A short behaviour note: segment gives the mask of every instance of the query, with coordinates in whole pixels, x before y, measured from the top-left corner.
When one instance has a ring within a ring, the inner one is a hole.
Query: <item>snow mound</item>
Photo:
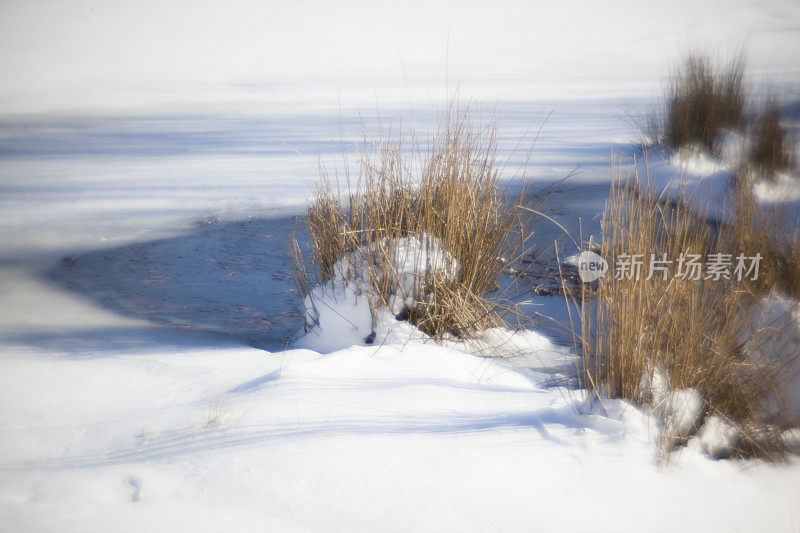
[[[729,455],[736,445],[740,437],[740,431],[719,415],[712,415],[708,419],[699,433],[696,440],[703,452],[714,458],[723,458]]]
[[[665,190],[667,199],[686,201],[699,214],[718,221],[735,223],[735,175],[743,168],[748,166],[750,139],[746,136],[733,132],[724,132],[719,154],[713,154],[697,146],[684,147],[675,152],[663,147],[654,147],[648,150],[643,158],[636,161],[636,171],[642,179],[642,183],[658,193]],[[771,178],[756,170],[749,170],[753,193],[765,215],[772,214],[777,205],[790,233],[794,229],[800,208],[800,181],[796,173],[791,171],[776,172]]]
[[[460,267],[458,261],[443,248],[439,239],[428,235],[415,235],[393,240],[385,239],[362,247],[336,262],[332,269],[332,279],[315,288],[304,300],[307,333],[296,342],[298,346],[326,353],[358,344],[371,344],[378,339],[385,342],[390,339],[401,342],[414,338],[421,339],[426,336],[408,323],[397,321],[394,317],[408,309],[420,298],[425,278],[430,275],[438,275],[450,280],[456,276]],[[383,276],[389,276],[388,307],[382,307],[373,282]]]
[[[439,239],[425,235],[421,237],[408,237],[392,242],[391,266],[394,277],[394,292],[389,301],[389,308],[393,314],[398,315],[404,310],[413,306],[415,299],[420,296],[419,291],[425,277],[430,274],[438,274],[447,279],[454,279],[458,273],[460,266],[458,262],[450,253],[443,249]]]
[[[693,387],[671,391],[663,401],[655,404],[654,409],[656,415],[661,423],[664,436],[669,440],[678,439],[684,439],[692,435],[703,413],[704,399],[701,393]]]
[[[396,317],[425,295],[421,293],[425,277],[432,274],[451,279],[457,275],[459,268],[458,261],[442,247],[438,238],[424,235],[407,237],[391,242],[384,240],[372,245],[361,247],[334,264],[332,280],[317,287],[305,298],[306,332],[294,345],[321,353],[331,353],[357,345],[405,345],[409,343],[433,344],[434,340],[408,322]],[[486,330],[477,338],[463,340],[452,338],[442,340],[439,344],[449,349],[477,355],[510,358],[527,368],[552,369],[574,363],[574,355],[568,348],[556,345],[547,337],[535,331],[494,327]],[[376,277],[388,274],[392,276],[387,306],[382,306],[372,282]]]

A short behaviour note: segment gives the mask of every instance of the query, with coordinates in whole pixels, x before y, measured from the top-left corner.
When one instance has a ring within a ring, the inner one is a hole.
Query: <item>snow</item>
[[[794,298],[772,291],[763,297],[754,311],[742,336],[748,335],[746,347],[751,351],[753,359],[779,365],[782,369],[782,387],[787,404],[784,411],[796,420],[800,420],[800,360],[796,357],[797,349],[800,344],[800,303]]]
[[[426,346],[437,343],[410,324],[397,318],[407,307],[424,296],[421,292],[426,274],[437,274],[449,279],[458,274],[458,261],[443,249],[437,238],[424,235],[403,237],[392,243],[385,240],[362,247],[336,262],[332,269],[332,278],[315,287],[304,299],[305,326],[303,334],[293,345],[323,353],[329,353],[355,346],[377,345]],[[464,340],[446,339],[441,343],[446,347],[468,353],[503,358],[516,366],[564,372],[575,366],[575,358],[569,349],[555,344],[547,337],[534,330],[514,330],[497,327],[489,329],[477,338]],[[383,306],[370,281],[382,273],[392,276],[387,304]]]
[[[316,292],[306,296],[304,302],[306,325],[310,330],[296,344],[324,353],[364,342],[367,337],[375,328],[373,317],[373,305],[367,293],[360,293],[346,285],[334,285],[315,289]]]
[[[3,319],[0,400],[3,411],[0,445],[0,511],[8,528],[71,531],[90,529],[211,531],[233,527],[248,530],[270,527],[281,531],[446,529],[539,528],[543,530],[620,528],[618,518],[624,512],[632,530],[647,522],[654,531],[726,525],[790,531],[794,524],[800,464],[741,467],[707,461],[702,449],[687,448],[662,472],[656,466],[657,423],[646,413],[622,401],[587,404],[578,391],[552,385],[550,369],[569,354],[537,333],[489,332],[520,350],[542,356],[538,368],[520,369],[504,360],[474,356],[458,348],[418,339],[368,346],[361,343],[323,355],[304,348],[271,353],[210,335],[202,339],[148,322],[123,318],[33,277],[26,269],[3,268]],[[46,322],[60,343],[35,342]],[[10,333],[28,331],[27,340],[12,343]],[[114,345],[107,341],[121,333],[132,342]],[[660,514],[665,504],[680,507],[681,513]],[[581,512],[564,512],[579,504]]]
[[[458,274],[460,266],[457,260],[443,248],[439,239],[428,235],[424,235],[420,237],[408,237],[397,240],[390,244],[393,248],[391,254],[390,267],[393,279],[388,306],[392,314],[397,315],[412,307],[414,303],[424,296],[421,291],[426,275],[436,275],[448,280],[454,279]]]
[[[692,388],[680,389],[669,392],[663,400],[654,404],[654,413],[658,418],[662,426],[663,436],[670,441],[690,437],[698,425],[704,408],[705,401],[702,395],[698,390]]]
[[[716,453],[720,447],[724,449],[730,444],[727,440],[720,442],[720,432],[715,424],[705,427],[703,423],[705,407],[705,399],[700,391],[694,388],[672,389],[666,372],[661,368],[653,368],[649,381],[643,376],[640,385],[651,393],[652,413],[659,426],[659,443],[662,461],[668,460],[670,452],[680,443],[688,441],[690,447],[699,448],[694,438],[701,425],[706,433],[700,436],[699,449],[713,457],[719,457]]]
[[[746,159],[747,138],[731,132],[724,135],[720,155],[714,155],[698,148],[687,147],[675,152],[660,146],[651,147],[638,157],[630,169],[631,173],[636,172],[644,186],[657,194],[665,192],[666,198],[686,203],[702,216],[710,220],[735,224],[735,180],[740,167]],[[792,235],[800,218],[800,180],[796,170],[780,171],[774,176],[768,177],[757,171],[751,171],[747,175],[760,217],[769,220],[778,236]],[[796,133],[797,126],[789,130]]]
[[[363,246],[335,263],[332,268],[332,278],[316,294],[318,299],[325,298],[325,291],[334,291],[340,286],[345,291],[364,295],[374,302],[378,299],[371,282],[386,273],[391,278],[388,288],[388,308],[395,316],[414,305],[413,303],[423,297],[422,289],[426,275],[437,275],[449,280],[456,277],[460,267],[457,260],[444,250],[439,239],[433,236],[421,235],[390,240],[385,238],[378,242]],[[315,293],[311,292],[311,300],[315,300]],[[307,311],[312,307],[306,304]]]
[[[363,246],[339,260],[333,265],[331,278],[312,290],[304,299],[306,334],[295,344],[325,353],[356,344],[362,344],[371,336],[370,344],[377,341],[382,344],[389,340],[402,343],[407,339],[421,336],[415,328],[399,323],[395,318],[422,298],[425,276],[438,275],[450,280],[458,274],[459,262],[443,249],[438,238],[428,235],[403,237],[392,241],[385,238],[380,241]],[[372,283],[382,275],[390,276],[386,306],[380,305],[381,297]],[[401,337],[398,333],[401,329],[405,334]]]
[[[209,342],[204,347],[104,355],[13,354],[4,348],[2,382],[3,421],[1,507],[6,527],[78,530],[88,527],[139,530],[144,527],[210,531],[222,528],[297,530],[379,529],[392,531],[450,528],[484,530],[502,523],[506,528],[603,529],[624,511],[634,530],[669,503],[683,509],[650,524],[657,531],[722,523],[789,530],[792,526],[798,466],[748,469],[712,463],[686,449],[669,471],[659,472],[655,466],[652,424],[644,413],[619,401],[606,401],[606,415],[584,403],[577,392],[544,386],[546,374],[523,372],[457,350],[428,343],[353,347],[322,356],[306,349],[276,353]],[[74,301],[62,301],[59,306],[70,315],[83,310],[84,322],[125,323],[100,309],[88,314]],[[209,413],[223,406],[220,424],[208,426]],[[582,512],[565,513],[565,505],[578,505]],[[518,512],[533,505],[534,514]]]
[[[340,311],[317,319],[325,333],[288,347],[289,334],[259,337],[260,321],[286,319],[279,332],[302,327],[302,311],[287,304],[289,263],[280,246],[313,190],[318,162],[343,166],[361,140],[361,127],[430,133],[433,111],[458,88],[463,100],[499,101],[502,178],[511,178],[527,153],[512,150],[521,137],[537,141],[529,170],[546,184],[578,168],[578,177],[555,194],[553,213],[569,228],[595,234],[614,155],[631,155],[638,132],[629,119],[649,109],[669,66],[689,46],[727,46],[730,34],[747,41],[752,77],[769,76],[784,93],[800,81],[800,7],[788,2],[676,2],[667,9],[654,3],[534,3],[409,2],[387,8],[371,3],[277,2],[195,6],[184,2],[72,2],[3,2],[0,6],[0,297],[0,516],[7,531],[277,531],[700,530],[789,531],[798,526],[800,466],[709,461],[710,445],[686,447],[663,470],[657,467],[658,420],[623,401],[588,402],[569,385],[576,358],[568,342],[543,331],[490,330],[481,342],[433,343],[408,325],[386,314],[375,343],[364,343],[373,319],[368,304],[350,291],[320,297]],[[564,298],[536,297],[525,308],[562,313]],[[420,271],[399,252],[395,264],[404,273]],[[666,155],[654,163],[674,175],[676,167]],[[722,184],[725,167],[711,172]]]
[[[445,81],[484,101],[540,99],[653,96],[652,91],[681,52],[696,47],[725,51],[747,43],[748,63],[755,78],[778,77],[797,82],[800,54],[796,48],[800,10],[795,3],[776,0],[754,3],[743,0],[733,2],[676,0],[667,10],[658,2],[627,2],[619,0],[608,6],[579,2],[499,2],[489,11],[483,2],[406,0],[395,6],[379,6],[364,0],[350,0],[340,7],[322,1],[264,3],[240,0],[234,6],[206,4],[201,10],[185,0],[164,5],[153,0],[97,4],[84,0],[46,3],[47,8],[19,0],[4,2],[0,41],[5,69],[1,113],[83,110],[147,109],[182,110],[197,101],[207,109],[221,107],[286,109],[373,105],[376,98],[385,105],[445,97]]]
[[[733,426],[722,417],[718,415],[712,415],[706,421],[698,435],[697,441],[703,451],[713,457],[724,457],[734,449],[740,436],[739,430]]]
[[[733,202],[731,183],[738,160],[731,161],[707,153],[701,150],[688,149],[675,153],[663,147],[656,146],[647,150],[645,154],[636,161],[635,169],[641,180],[642,185],[656,194],[661,194],[663,190],[667,199],[685,202],[699,214],[712,220],[731,221]]]
[[[754,186],[754,193],[756,197],[760,202],[768,204],[774,204],[796,202],[800,202],[800,182],[796,178],[785,173],[778,173],[773,180],[760,180]]]
[[[633,530],[647,522],[657,532],[681,527],[713,527],[721,524],[789,530],[793,522],[798,466],[742,469],[708,461],[686,449],[668,472],[655,468],[652,424],[644,413],[619,401],[606,401],[606,415],[585,404],[574,391],[543,387],[544,374],[525,373],[453,349],[429,344],[358,346],[323,356],[305,349],[271,355],[251,348],[209,344],[205,347],[114,356],[4,355],[2,379],[3,425],[1,503],[5,526],[65,531],[110,528],[135,531],[143,528],[211,531],[234,526],[245,530],[271,527],[283,531],[358,529],[398,531],[451,528],[479,531],[496,527],[556,529],[618,529],[622,511]],[[221,396],[224,415],[216,426],[206,424]],[[659,514],[665,503],[681,507],[681,513]],[[96,310],[97,319],[118,320]],[[581,512],[564,511],[578,504]]]

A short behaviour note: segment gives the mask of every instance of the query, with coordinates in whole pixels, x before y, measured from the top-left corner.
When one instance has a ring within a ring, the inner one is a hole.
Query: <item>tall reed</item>
[[[596,393],[625,398],[644,404],[654,400],[654,379],[664,375],[670,390],[693,388],[703,396],[704,406],[697,430],[705,417],[718,414],[739,428],[743,436],[738,451],[766,455],[779,453],[781,446],[775,421],[781,414],[781,365],[779,361],[766,361],[751,338],[755,333],[749,329],[762,291],[751,279],[752,273],[739,280],[735,272],[737,254],[744,253],[747,258],[757,250],[751,235],[746,241],[743,230],[734,231],[712,223],[688,207],[691,198],[686,194],[676,202],[670,201],[637,176],[626,178],[616,175],[613,179],[602,222],[603,231],[602,254],[612,266],[612,273],[598,281],[595,305],[583,307],[582,330],[585,385]],[[708,262],[719,254],[731,261],[730,277],[709,275]],[[691,266],[693,258],[700,258],[701,269],[698,280]],[[641,257],[640,271],[623,266],[636,263],[631,258]]]

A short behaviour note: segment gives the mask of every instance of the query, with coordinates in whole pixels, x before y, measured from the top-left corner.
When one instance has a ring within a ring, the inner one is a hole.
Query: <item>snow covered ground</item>
[[[656,531],[730,528],[790,530],[797,525],[800,466],[741,465],[710,461],[696,450],[686,450],[664,471],[655,467],[654,423],[637,410],[619,401],[607,403],[608,414],[584,405],[576,391],[546,386],[549,375],[533,371],[519,372],[491,360],[428,344],[353,347],[324,355],[301,349],[271,354],[252,348],[125,319],[5,272],[3,292],[7,305],[3,309],[4,333],[47,324],[64,338],[84,336],[82,350],[70,353],[32,341],[15,346],[3,342],[1,516],[6,530],[140,530],[144,528],[194,530],[244,529],[313,530],[367,529],[392,531],[458,529],[616,530],[647,528]]]
[[[737,172],[746,161],[749,140],[744,136],[729,131],[723,138],[723,147],[720,155],[713,155],[703,150],[683,149],[675,153],[660,146],[653,146],[638,153],[638,158],[630,167],[629,173],[637,172],[644,187],[658,194],[665,190],[668,198],[687,202],[701,215],[711,220],[735,224],[735,181]],[[753,181],[751,188],[756,204],[762,215],[775,223],[777,236],[792,235],[800,223],[800,182],[797,169],[784,169],[770,177],[755,172],[747,178]],[[789,115],[782,122],[782,127],[795,137],[800,131],[800,120]]]
[[[418,341],[318,351],[282,348],[297,320],[282,243],[313,189],[318,158],[342,168],[339,151],[361,141],[359,111],[372,132],[381,124],[429,131],[432,113],[458,84],[462,97],[500,103],[502,144],[510,178],[526,150],[511,153],[520,137],[537,138],[531,169],[545,184],[578,168],[579,175],[557,192],[552,214],[573,230],[581,220],[591,234],[610,172],[611,152],[629,154],[637,131],[630,119],[652,106],[664,74],[688,46],[725,48],[747,42],[751,73],[790,95],[800,80],[800,7],[790,2],[674,2],[668,6],[615,0],[611,5],[579,2],[407,3],[386,9],[371,3],[277,2],[196,7],[187,3],[0,2],[0,419],[0,529],[11,531],[430,530],[653,531],[696,530],[787,531],[800,529],[800,463],[779,466],[710,461],[697,448],[684,449],[664,470],[656,467],[655,421],[624,402],[586,406],[579,391],[558,385],[570,352],[533,334],[522,362],[497,361]]]

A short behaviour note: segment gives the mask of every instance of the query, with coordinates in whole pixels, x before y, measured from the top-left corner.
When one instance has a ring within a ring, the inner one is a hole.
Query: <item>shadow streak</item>
[[[180,236],[84,252],[68,257],[44,273],[45,279],[91,300],[121,315],[197,332],[229,337],[256,347],[272,350],[284,349],[303,327],[300,301],[291,276],[291,261],[287,252],[287,240],[300,221],[300,217],[283,217],[271,219],[249,219],[231,222],[209,219],[195,227],[194,231]],[[51,339],[44,338],[43,342],[74,344],[76,351],[82,348],[101,349],[104,342],[109,349],[129,350],[140,343],[131,331],[104,331],[102,335],[69,333],[67,338],[54,332]]]

